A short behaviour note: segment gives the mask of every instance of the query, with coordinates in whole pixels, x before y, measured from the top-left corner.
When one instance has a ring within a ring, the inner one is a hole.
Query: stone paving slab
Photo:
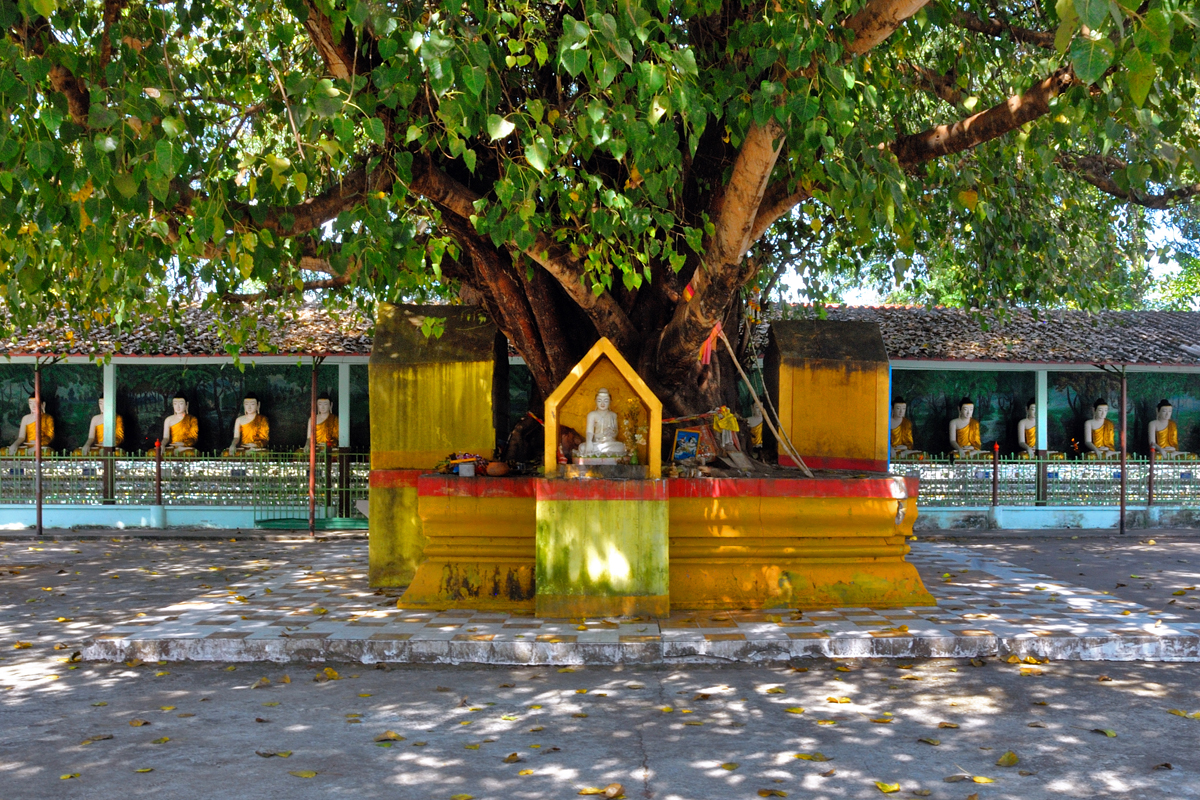
[[[914,542],[911,557],[936,600],[937,606],[880,610],[853,608],[800,612],[793,609],[717,612],[674,612],[668,620],[630,619],[553,620],[487,611],[415,611],[396,608],[396,597],[366,588],[366,545],[348,542],[333,545],[309,563],[276,570],[276,576],[243,580],[117,625],[88,641],[82,652],[87,661],[154,660],[311,662],[329,660],[369,663],[453,663],[557,665],[597,664],[762,663],[817,657],[959,658],[993,656],[1059,660],[1200,661],[1200,627],[1178,617],[1034,572],[953,544]]]

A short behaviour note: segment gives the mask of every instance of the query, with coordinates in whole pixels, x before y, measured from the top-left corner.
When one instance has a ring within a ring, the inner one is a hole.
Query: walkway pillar
[[[1035,372],[1036,382],[1036,390],[1035,397],[1037,413],[1036,428],[1036,455],[1038,459],[1037,470],[1035,503],[1044,506],[1047,502],[1048,489],[1047,484],[1048,478],[1047,474],[1048,444],[1048,370],[1039,370]]]

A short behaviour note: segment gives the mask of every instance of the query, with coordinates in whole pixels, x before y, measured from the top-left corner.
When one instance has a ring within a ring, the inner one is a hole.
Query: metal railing
[[[896,461],[891,464],[893,472],[920,477],[919,504],[928,507],[984,506],[992,505],[1115,506],[1120,503],[1121,466],[1118,458],[1101,461],[1041,459],[981,458],[969,460],[929,459],[922,461]],[[1157,504],[1200,508],[1200,461],[1155,460],[1153,464],[1145,456],[1128,456],[1126,463],[1126,503],[1133,505]]]
[[[257,455],[225,457],[218,454],[156,458],[151,455],[44,456],[42,460],[42,504],[191,505],[254,507],[256,519],[307,517],[309,500],[308,455],[301,453],[266,453]],[[321,449],[316,460],[316,497],[318,518],[363,518],[356,502],[368,496],[369,454]],[[35,457],[2,455],[0,459],[0,503],[35,504]]]

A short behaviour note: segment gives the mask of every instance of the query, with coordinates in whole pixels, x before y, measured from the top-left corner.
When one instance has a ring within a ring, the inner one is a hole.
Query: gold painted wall
[[[778,408],[782,427],[791,437],[802,457],[813,456],[829,459],[850,459],[887,462],[887,449],[889,398],[889,376],[887,368],[858,368],[833,362],[810,362],[799,366],[785,364],[780,367]]]

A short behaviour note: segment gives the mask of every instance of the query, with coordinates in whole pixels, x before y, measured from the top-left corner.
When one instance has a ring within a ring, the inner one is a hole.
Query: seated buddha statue
[[[53,417],[45,412],[45,401],[41,405],[41,417],[40,438],[35,434],[37,404],[35,398],[31,396],[28,400],[29,413],[21,418],[18,428],[18,435],[8,449],[9,455],[30,455],[35,454],[39,441],[44,454],[48,452],[54,438],[55,430]]]
[[[1191,459],[1193,454],[1178,450],[1179,439],[1177,423],[1171,419],[1173,408],[1168,399],[1162,399],[1157,406],[1156,419],[1150,422],[1148,428],[1148,438],[1155,456],[1162,459]]]
[[[172,414],[166,417],[164,421],[162,437],[164,454],[188,455],[196,453],[195,445],[198,439],[198,419],[189,413],[189,403],[185,398],[178,394],[172,398]]]
[[[78,455],[88,455],[94,450],[98,450],[103,447],[104,435],[104,408],[105,400],[102,396],[98,401],[100,413],[91,418],[88,437],[84,445],[78,450]],[[113,448],[119,448],[124,441],[124,425],[123,418],[119,415],[115,415],[115,427],[113,439]]]
[[[331,400],[326,396],[322,396],[317,399],[316,432],[316,442],[318,447],[332,448],[338,446],[339,436],[339,419],[332,414],[332,407]],[[302,451],[307,452],[309,445],[313,440],[313,424],[310,418],[307,433],[307,439]]]
[[[1026,415],[1017,425],[1018,454],[1022,458],[1031,459],[1036,457],[1037,447],[1037,410],[1035,398],[1030,398],[1026,405]]]
[[[611,396],[607,388],[601,388],[596,395],[596,408],[587,414],[586,423],[585,439],[576,452],[583,458],[621,458],[627,454],[626,446],[617,438],[618,424],[617,414],[609,409],[611,402]]]
[[[1115,427],[1113,422],[1107,419],[1109,407],[1106,401],[1102,398],[1096,400],[1093,406],[1093,417],[1085,423],[1083,435],[1083,439],[1087,457],[1092,459],[1101,458],[1111,458],[1120,454],[1115,445]]]
[[[896,459],[908,458],[922,456],[922,452],[914,449],[913,426],[911,420],[906,417],[907,405],[906,400],[902,397],[898,397],[893,400],[891,416],[889,420],[891,458]]]
[[[228,451],[230,455],[259,452],[265,450],[269,442],[269,424],[267,418],[261,414],[260,401],[252,392],[244,396],[243,405],[244,414],[236,419],[233,428],[233,439]]]
[[[974,404],[970,398],[965,397],[960,400],[958,417],[950,422],[949,433],[954,455],[959,458],[978,458],[985,454],[981,446],[980,430],[978,420],[973,418]]]

